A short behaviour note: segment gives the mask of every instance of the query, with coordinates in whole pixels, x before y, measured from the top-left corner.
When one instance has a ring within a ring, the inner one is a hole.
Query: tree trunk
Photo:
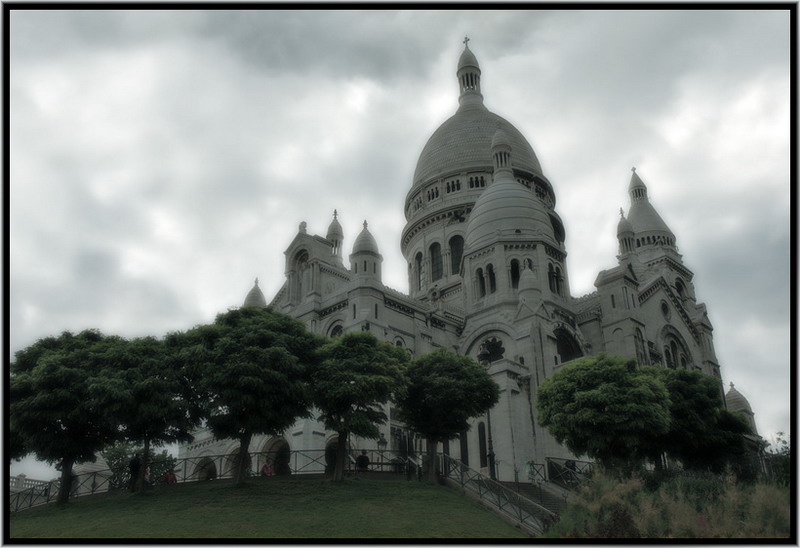
[[[346,444],[347,440],[347,432],[339,432],[338,434],[337,455],[334,476],[334,481],[339,482],[343,481],[347,454],[347,448]]]
[[[240,444],[238,458],[236,478],[236,485],[240,486],[245,484],[248,476],[247,471],[249,464],[249,445],[251,440],[252,434],[250,431],[245,431],[240,437]]]
[[[138,477],[136,481],[136,492],[143,492],[146,486],[145,481],[145,474],[148,467],[150,448],[150,438],[145,437],[143,441],[143,451],[140,468],[138,473]]]
[[[73,460],[64,458],[61,463],[61,479],[57,503],[60,504],[67,504],[69,500],[72,483],[72,474]]]
[[[428,473],[428,483],[433,484],[437,484],[437,463],[436,452],[438,441],[432,438],[427,438]]]

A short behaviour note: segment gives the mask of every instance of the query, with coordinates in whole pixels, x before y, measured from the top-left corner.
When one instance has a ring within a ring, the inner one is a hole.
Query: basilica
[[[678,239],[650,201],[644,179],[633,169],[628,188],[630,203],[626,214],[622,209],[617,227],[618,253],[596,277],[594,293],[576,297],[571,294],[566,258],[565,226],[557,211],[556,187],[546,176],[530,143],[511,123],[487,109],[481,90],[481,69],[474,54],[466,44],[455,71],[460,94],[456,111],[430,136],[419,157],[404,207],[407,222],[400,237],[409,283],[408,295],[389,288],[382,283],[382,256],[366,220],[345,257],[345,237],[335,211],[325,236],[309,233],[304,222],[285,252],[285,283],[268,305],[304,321],[313,332],[332,337],[351,331],[368,331],[418,357],[440,347],[473,357],[485,365],[500,388],[500,400],[487,416],[474,419],[470,429],[444,445],[444,452],[485,473],[489,466],[487,442],[494,456],[494,475],[502,480],[525,479],[529,462],[544,463],[547,457],[575,458],[537,423],[535,404],[540,383],[573,359],[602,352],[635,359],[639,363],[700,370],[722,382],[706,308],[696,297],[692,273],[678,252]],[[300,420],[281,436],[254,436],[250,451],[324,450],[336,442],[336,435],[313,418]],[[421,450],[423,444],[396,419],[393,407],[387,404],[388,422],[382,426],[382,442],[388,450]],[[238,440],[215,440],[208,430],[198,431],[193,442],[181,447],[179,456],[226,455],[236,450]],[[268,303],[256,282],[242,305],[266,307]],[[352,450],[375,449],[376,440],[351,439]]]

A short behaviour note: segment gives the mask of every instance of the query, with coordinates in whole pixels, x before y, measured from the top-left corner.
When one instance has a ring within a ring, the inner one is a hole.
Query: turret
[[[333,244],[331,254],[335,262],[340,265],[342,264],[342,253],[343,231],[341,226],[337,219],[337,210],[334,210],[333,215],[333,219],[328,228],[326,239],[330,241]]]
[[[359,277],[366,277],[381,281],[382,257],[379,253],[377,243],[374,237],[368,229],[368,224],[365,219],[363,229],[356,239],[350,256],[351,272]]]
[[[626,219],[622,208],[620,208],[620,215],[621,217],[617,229],[617,236],[619,244],[619,255],[622,256],[635,251],[634,244],[635,240],[633,227],[630,222]]]
[[[242,307],[248,307],[267,308],[267,303],[265,297],[263,293],[260,289],[258,285],[258,278],[256,278],[254,284],[253,288],[249,291],[243,303]]]

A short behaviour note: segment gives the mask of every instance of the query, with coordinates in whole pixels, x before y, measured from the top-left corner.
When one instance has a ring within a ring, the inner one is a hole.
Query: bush
[[[592,483],[582,488],[576,500],[565,509],[560,520],[545,535],[550,538],[789,538],[791,519],[788,489],[765,484],[746,484],[730,482],[726,477],[707,473],[690,474],[664,471],[646,473],[637,478],[619,480],[599,474]]]

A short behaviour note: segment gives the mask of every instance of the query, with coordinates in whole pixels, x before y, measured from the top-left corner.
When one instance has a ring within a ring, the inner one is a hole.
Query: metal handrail
[[[476,495],[483,502],[490,504],[505,514],[538,534],[545,532],[548,527],[558,519],[557,515],[545,507],[530,500],[511,489],[466,466],[462,462],[447,455],[441,455],[443,465],[442,469],[445,476],[458,482],[463,490],[468,490]]]
[[[572,459],[546,457],[548,480],[564,488],[572,491],[589,482],[593,474],[594,463],[587,461],[580,461]]]
[[[279,451],[260,451],[250,452],[250,475],[259,476],[264,463],[269,463],[274,475],[303,475],[331,473],[326,458],[326,449],[314,450],[296,450],[283,452],[283,460],[279,460],[281,455]],[[176,483],[187,483],[217,479],[231,479],[235,477],[238,453],[222,455],[211,455],[175,458],[173,469]],[[127,465],[122,468],[101,470],[74,475],[70,498],[128,489],[130,474]],[[33,480],[37,485],[11,493],[9,504],[10,511],[15,512],[56,501],[61,483],[60,478],[47,482]],[[367,470],[403,473],[408,468],[416,468],[419,476],[419,464],[411,461],[404,452],[386,450],[369,450],[370,465]],[[346,472],[351,473],[355,472],[353,456],[357,451],[349,448],[346,462]],[[171,485],[164,477],[151,479],[147,487],[162,487]],[[280,463],[283,468],[276,470],[275,462]]]

